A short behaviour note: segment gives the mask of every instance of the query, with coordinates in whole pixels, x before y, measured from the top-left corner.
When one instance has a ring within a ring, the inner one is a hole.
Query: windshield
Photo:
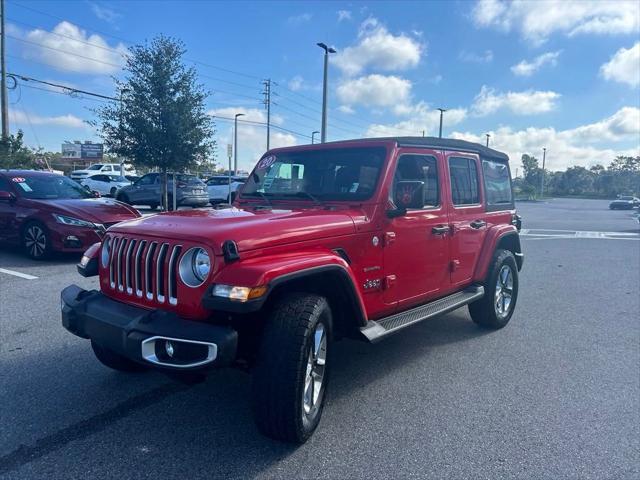
[[[90,166],[87,170],[99,170],[101,169],[103,165],[101,164],[98,164]]]
[[[109,177],[112,182],[130,182],[128,179],[123,176],[111,176]]]
[[[77,199],[92,198],[91,194],[85,190],[82,186],[66,177],[59,175],[23,177],[15,177],[11,179],[17,186],[17,188],[22,196],[32,199]]]
[[[378,147],[369,147],[365,148],[337,148],[329,149],[285,152],[263,157],[258,163],[254,171],[247,180],[241,195],[251,197],[285,197],[315,198],[325,200],[364,200],[369,198],[375,190],[378,178],[386,155],[385,149]]]

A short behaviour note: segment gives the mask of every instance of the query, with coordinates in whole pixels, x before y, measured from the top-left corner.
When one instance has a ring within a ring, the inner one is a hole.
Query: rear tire
[[[159,205],[156,203],[152,203],[154,204],[149,205],[149,209],[151,210],[155,210],[157,209]]]
[[[252,404],[254,419],[259,430],[267,436],[284,442],[303,443],[311,436],[320,421],[325,399],[330,367],[332,328],[332,314],[327,300],[322,296],[300,293],[291,293],[279,299],[272,310],[265,328],[252,378]]]
[[[491,329],[500,329],[507,325],[514,312],[517,300],[519,283],[517,265],[513,254],[510,250],[497,249],[494,254],[484,286],[485,295],[479,300],[468,305],[469,312],[473,321],[480,326]]]
[[[21,243],[25,252],[31,259],[38,260],[44,260],[50,257],[52,250],[50,235],[46,227],[40,221],[31,221],[26,224],[22,232],[22,236]]]
[[[144,366],[132,361],[107,348],[103,347],[91,340],[91,346],[96,357],[102,364],[114,370],[125,372],[141,372],[148,369]]]

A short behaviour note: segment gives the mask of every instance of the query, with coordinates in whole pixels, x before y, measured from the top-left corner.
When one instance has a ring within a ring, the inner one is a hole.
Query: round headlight
[[[208,253],[204,249],[198,248],[194,255],[193,254],[192,266],[194,274],[199,281],[204,281],[208,275],[211,267],[210,263],[210,259]]]
[[[106,268],[109,263],[110,257],[110,251],[111,243],[110,238],[106,238],[103,242],[102,244],[101,253],[101,261],[103,268]]]

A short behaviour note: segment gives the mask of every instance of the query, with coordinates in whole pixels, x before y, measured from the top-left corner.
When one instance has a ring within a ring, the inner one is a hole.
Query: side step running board
[[[464,290],[423,305],[377,320],[369,320],[366,325],[359,330],[370,342],[374,343],[389,335],[409,326],[424,320],[443,314],[447,313],[470,303],[483,297],[484,293],[484,287],[477,285],[468,287]]]

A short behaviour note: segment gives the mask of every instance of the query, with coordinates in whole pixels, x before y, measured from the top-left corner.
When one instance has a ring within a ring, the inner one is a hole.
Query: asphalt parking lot
[[[523,246],[526,257],[516,312],[508,327],[495,333],[478,329],[464,309],[410,328],[375,346],[346,340],[337,345],[328,401],[319,429],[307,444],[295,447],[260,437],[252,422],[249,406],[249,375],[235,370],[216,370],[205,383],[188,387],[155,373],[125,375],[108,370],[95,360],[88,343],[68,333],[60,326],[59,291],[70,283],[95,289],[98,281],[77,276],[74,257],[59,257],[45,263],[34,262],[12,250],[0,250],[0,268],[36,278],[29,279],[0,272],[0,478],[332,478],[534,478],[627,479],[640,478],[640,226],[629,211],[608,211],[606,201],[561,199],[517,205],[524,222]]]

